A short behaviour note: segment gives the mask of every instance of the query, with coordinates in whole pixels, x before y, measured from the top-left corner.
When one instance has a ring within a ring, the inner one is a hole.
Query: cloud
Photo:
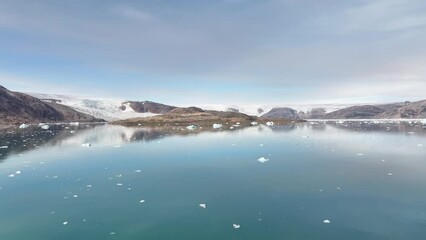
[[[0,70],[26,76],[34,76],[31,81],[40,82],[44,76],[53,78],[45,81],[66,85],[69,78],[61,78],[56,76],[72,76],[90,82],[89,86],[98,86],[113,95],[118,89],[125,95],[141,86],[155,90],[155,94],[161,94],[161,89],[174,99],[185,98],[191,93],[201,99],[203,94],[219,101],[295,101],[303,99],[328,100],[345,98],[343,87],[360,89],[346,94],[348,99],[363,98],[388,99],[391,94],[404,99],[410,91],[416,96],[420,95],[416,89],[423,89],[426,73],[422,68],[426,64],[424,43],[426,39],[426,2],[418,0],[327,1],[328,5],[318,1],[294,1],[288,0],[254,1],[244,0],[165,2],[145,2],[121,1],[117,3],[93,1],[5,1],[0,1],[0,36],[4,43],[0,48]],[[407,88],[389,88],[384,92],[386,85],[406,84]],[[335,89],[323,97],[316,92]],[[234,100],[229,91],[237,92]]]

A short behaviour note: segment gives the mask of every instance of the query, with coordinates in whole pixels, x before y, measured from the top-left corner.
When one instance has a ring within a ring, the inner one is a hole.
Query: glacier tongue
[[[30,95],[43,100],[49,99],[50,100],[59,100],[58,104],[62,104],[70,107],[76,110],[93,116],[99,118],[109,121],[132,118],[141,117],[145,117],[157,115],[152,113],[140,113],[136,112],[131,108],[129,103],[124,104],[126,110],[121,110],[120,108],[126,100],[119,99],[99,98],[86,98],[70,96],[62,95],[41,94],[35,93],[27,93]]]

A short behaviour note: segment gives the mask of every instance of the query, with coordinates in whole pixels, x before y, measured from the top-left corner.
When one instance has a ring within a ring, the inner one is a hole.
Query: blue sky
[[[142,1],[82,0],[65,1],[57,0],[1,0],[0,5],[0,84],[17,91],[65,94],[94,97],[113,97],[137,100],[152,100],[172,104],[223,103],[231,104],[254,103],[260,104],[307,103],[359,103],[426,99],[426,0],[355,0],[351,1],[331,0],[216,0]]]

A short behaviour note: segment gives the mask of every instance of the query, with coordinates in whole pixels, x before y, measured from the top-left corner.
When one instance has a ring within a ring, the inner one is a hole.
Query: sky
[[[238,104],[375,103],[426,99],[426,0],[196,0],[139,0],[75,0],[71,1],[55,0],[0,0],[0,85],[15,91],[62,94],[90,97],[107,97],[134,100],[150,100],[170,104]]]

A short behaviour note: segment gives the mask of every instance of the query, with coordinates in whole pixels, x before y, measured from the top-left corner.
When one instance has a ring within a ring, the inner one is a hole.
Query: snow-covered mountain
[[[60,104],[68,106],[80,112],[92,115],[94,117],[103,119],[107,121],[111,121],[123,119],[152,116],[157,115],[153,113],[147,112],[137,112],[133,110],[127,100],[121,99],[99,98],[86,98],[63,95],[46,94],[34,93],[27,93],[30,95],[45,101],[51,101]]]
[[[295,104],[291,104],[259,105],[256,104],[252,105],[229,105],[211,104],[197,105],[206,110],[232,111],[236,111],[250,115],[256,116],[260,116],[268,112],[274,108],[290,108],[295,110],[298,112],[302,112],[307,113],[308,111],[312,111],[312,109],[320,108],[324,109],[326,113],[329,113],[335,111],[355,105],[356,104],[298,104],[300,105]]]
[[[156,115],[167,112],[174,107],[157,103],[149,102],[136,102],[125,99],[97,98],[87,98],[63,95],[32,93],[27,93],[30,95],[45,101],[51,101],[68,106],[78,111],[89,114],[97,118],[100,118],[109,121],[139,117],[146,117]],[[298,105],[292,104],[278,104],[262,105],[258,104],[246,105],[207,104],[199,104],[194,106],[207,110],[228,111],[238,112],[254,116],[260,116],[268,112],[274,108],[289,108],[305,113],[319,108],[324,109],[326,113],[332,112],[352,106],[355,104],[302,104]]]

